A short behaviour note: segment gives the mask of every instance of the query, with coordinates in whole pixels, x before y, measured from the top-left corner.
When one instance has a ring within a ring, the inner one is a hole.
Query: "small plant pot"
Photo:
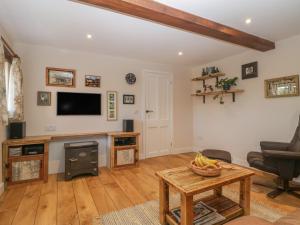
[[[223,87],[224,92],[225,91],[229,91],[231,87],[232,86],[228,84],[224,84]]]

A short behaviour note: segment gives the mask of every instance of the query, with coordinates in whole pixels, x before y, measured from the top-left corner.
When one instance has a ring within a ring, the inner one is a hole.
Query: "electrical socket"
[[[46,131],[56,131],[56,125],[47,125],[45,128]]]

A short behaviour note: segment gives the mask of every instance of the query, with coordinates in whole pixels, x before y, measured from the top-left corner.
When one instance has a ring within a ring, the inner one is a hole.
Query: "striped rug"
[[[115,211],[111,213],[104,215],[100,218],[95,219],[94,225],[160,225],[159,220],[159,204],[157,200],[153,200],[130,208],[123,209],[119,211]],[[287,212],[281,211],[277,209],[268,207],[264,204],[252,199],[251,202],[251,215],[257,216],[265,219],[271,222],[275,221],[281,217],[287,215]],[[238,193],[230,189],[224,188],[223,195],[235,201],[238,201]],[[171,208],[179,206],[180,198],[179,194],[175,194],[170,197],[170,206]],[[208,192],[207,193],[196,196],[196,199],[212,194]]]

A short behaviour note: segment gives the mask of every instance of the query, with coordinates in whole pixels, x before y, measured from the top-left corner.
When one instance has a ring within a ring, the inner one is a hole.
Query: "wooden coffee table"
[[[171,214],[169,208],[169,187],[172,187],[181,194],[181,225],[193,225],[193,204],[195,203],[193,200],[193,196],[197,194],[211,190],[214,190],[214,194],[199,200],[216,209],[219,213],[227,219],[217,224],[222,224],[242,215],[249,215],[250,211],[250,199],[251,177],[254,173],[253,171],[236,165],[230,164],[222,163],[226,169],[222,169],[221,175],[217,177],[203,177],[196,174],[188,167],[181,167],[157,172],[156,174],[159,178],[159,199],[160,223],[163,225],[167,224],[178,225],[177,221]],[[222,187],[235,182],[240,182],[239,204],[227,198],[222,195]]]

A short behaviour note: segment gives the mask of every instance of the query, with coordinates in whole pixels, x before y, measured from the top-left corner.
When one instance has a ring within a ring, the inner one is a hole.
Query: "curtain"
[[[21,62],[19,58],[14,58],[11,65],[10,69],[8,85],[7,98],[7,102],[8,116],[10,121],[21,121],[24,119],[23,102],[23,78],[21,68]]]
[[[4,124],[2,125],[7,125],[8,121],[7,100],[6,86],[5,71],[5,62],[4,49],[2,41],[0,41],[0,123]]]

